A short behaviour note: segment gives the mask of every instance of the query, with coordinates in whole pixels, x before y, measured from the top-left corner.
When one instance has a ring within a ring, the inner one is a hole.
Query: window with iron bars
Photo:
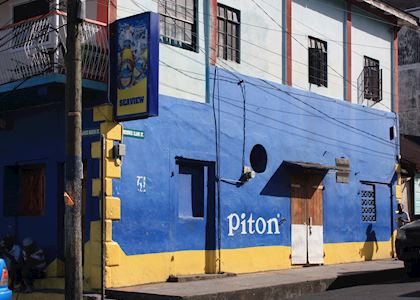
[[[218,23],[218,49],[217,53],[218,57],[222,58],[226,60],[234,61],[240,64],[240,12],[237,10],[224,5],[218,4],[218,17],[217,15]]]
[[[372,184],[365,184],[363,183],[360,191],[361,211],[361,216],[362,222],[376,222],[376,199],[375,186]]]
[[[327,42],[321,40],[313,37],[309,37],[308,57],[309,75],[309,83],[314,84],[318,86],[322,86],[327,87],[328,85],[328,71],[327,48]]]
[[[380,69],[380,64],[378,60],[365,56],[364,57],[364,66],[363,70],[358,79],[358,101],[361,105],[365,99],[371,101],[375,103],[382,100],[382,69]]]
[[[161,42],[193,51],[197,51],[198,47],[197,46],[198,39],[197,38],[197,23],[196,6],[197,8],[196,0],[159,0],[160,26]]]

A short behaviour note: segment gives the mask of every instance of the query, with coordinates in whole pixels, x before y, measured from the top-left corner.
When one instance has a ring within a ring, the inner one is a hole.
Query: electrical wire
[[[264,120],[283,125],[308,134],[309,135],[304,135],[293,132],[288,132],[281,128],[268,125],[267,122],[262,123],[262,122],[248,118],[247,119],[248,122],[252,122],[261,126],[281,131],[283,133],[285,133],[303,138],[317,142],[331,145],[335,147],[340,147],[349,150],[355,151],[373,156],[381,156],[385,158],[394,158],[395,156],[386,152],[382,152],[376,148],[370,148],[363,146],[351,143],[345,140],[342,140],[318,133],[289,123],[254,111],[247,108],[247,112],[258,116],[261,121]],[[227,102],[229,101],[220,100],[221,102],[226,103],[234,107],[238,108],[238,111],[242,111],[243,107],[242,105],[237,105]],[[241,120],[243,119],[243,114],[236,115],[231,112],[221,110],[226,114],[236,117]],[[186,90],[182,90],[187,93],[192,93]],[[180,91],[182,89],[176,88]],[[335,144],[331,143],[335,141]],[[319,139],[313,137],[315,136]]]
[[[246,105],[254,107],[258,110],[262,109],[294,115],[302,116],[319,118],[323,118],[322,116],[311,113],[302,113],[284,110],[277,109],[270,107],[249,103]],[[336,119],[344,120],[349,121],[382,121],[385,119],[395,119],[392,117],[388,117],[385,115],[377,115],[377,118],[348,118],[335,116]],[[199,81],[204,82],[205,80],[201,78],[195,77],[193,75],[187,74],[188,70],[181,70],[172,66],[169,67],[182,75],[183,75],[195,80]],[[218,80],[226,82],[233,84],[237,84],[237,81],[231,80],[229,78],[222,76],[218,73]],[[236,99],[232,97],[225,97],[219,95],[219,97],[223,98],[227,101],[231,101],[241,103],[243,102],[243,99]],[[260,87],[264,88],[264,86],[259,86],[254,83],[246,82],[249,84],[256,87]],[[161,65],[169,66],[168,64],[161,60]],[[193,74],[201,75],[203,74],[193,72]],[[277,95],[272,95],[277,98]],[[193,94],[199,96],[203,95]],[[223,77],[225,79],[219,79]],[[338,104],[340,102],[335,102]]]
[[[335,73],[327,73],[346,81],[346,82],[350,84],[353,89],[358,90],[358,87],[354,84],[358,82],[352,82],[347,78],[346,78],[333,68],[329,65],[327,67]],[[264,10],[263,11],[279,28],[283,30],[282,26],[270,15]],[[133,0],[131,0],[132,3],[143,10],[147,10],[148,9]],[[295,41],[305,49],[308,50],[308,48],[292,36]],[[387,109],[391,111],[391,109],[387,106],[381,102],[376,102],[383,106]],[[196,38],[204,40],[198,36],[198,34],[193,32],[192,35]],[[168,15],[170,17],[174,20],[174,25],[180,27],[175,23],[176,18],[172,16]],[[293,85],[307,91],[307,88],[299,86],[295,84]],[[391,92],[383,90],[383,93],[386,94],[393,95]],[[309,66],[301,62],[291,59],[294,61],[309,67]],[[254,0],[252,0],[260,9],[264,9],[257,4]],[[333,84],[341,86],[341,83],[332,82]],[[151,0],[158,4],[160,0]],[[301,72],[294,70],[294,72],[307,75]],[[197,22],[204,23],[201,21],[199,21],[199,17]],[[245,40],[241,36],[241,41]],[[253,42],[245,41],[251,44]],[[280,53],[276,55],[282,56]],[[213,48],[212,49],[213,51],[217,51]],[[263,50],[263,47],[259,48]],[[171,0],[165,0],[168,1],[173,1]]]
[[[327,39],[327,40],[345,44],[349,44],[354,45],[369,47],[377,49],[391,50],[391,48],[389,47],[383,47],[375,45],[359,43],[346,43],[348,42],[333,39],[329,38],[331,39]],[[250,23],[243,22],[243,20],[240,21],[241,25],[244,25],[271,31],[287,33],[287,30],[281,29],[272,28]],[[200,15],[206,16],[210,16],[212,18],[217,17],[216,15],[212,14],[208,14],[203,11],[198,10],[197,13]],[[292,35],[309,37],[308,36],[308,34],[292,33]],[[128,11],[132,11],[132,9],[124,6],[118,5],[118,8],[122,7],[123,8]],[[171,2],[175,4],[175,0],[164,0],[167,2]],[[150,0],[156,3],[157,3],[162,0]],[[276,10],[282,12],[281,8],[276,7]],[[398,24],[392,24],[392,26],[400,27],[399,26]],[[292,16],[292,19],[298,21],[297,19]],[[199,20],[198,21],[199,23],[203,23],[203,21]],[[276,6],[270,5],[271,7],[275,7]],[[95,1],[93,0],[88,0],[91,1]],[[379,19],[376,20],[380,21]]]
[[[334,73],[327,72],[331,76],[333,76],[341,79],[345,79],[343,75],[342,75],[330,66],[329,67]],[[270,50],[263,48],[265,47],[258,46],[254,43],[248,41],[241,37],[241,41],[243,41],[249,44],[251,44],[257,47],[262,50],[267,51],[273,54],[274,51],[268,51]],[[131,0],[132,3],[138,7],[145,11],[148,9],[133,0]],[[291,59],[295,62],[303,65],[310,68],[310,66],[297,60]],[[192,35],[196,38],[203,40],[205,40],[198,35],[198,34],[193,32]],[[340,86],[342,85],[341,80],[338,84],[338,82],[331,81],[329,82],[335,85]],[[294,70],[294,72],[301,74],[306,76],[308,74]],[[293,85],[296,86],[304,90],[307,90],[307,88],[299,86],[295,84]],[[352,88],[353,88],[357,90],[357,86],[353,83],[351,84]],[[391,110],[391,109],[383,104],[384,103],[379,102],[381,106],[382,105],[389,110]],[[303,47],[307,50],[307,48],[302,44],[298,41],[297,42]],[[387,94],[391,94],[391,93],[387,91],[383,91],[383,93]],[[170,17],[175,21],[176,18],[172,16],[168,15]],[[158,0],[151,0],[154,2],[158,4]],[[275,54],[281,57],[283,56],[279,53],[277,53]],[[257,58],[260,59],[264,60],[263,58],[259,57]],[[282,26],[280,25],[276,22],[277,26]],[[179,27],[175,22],[174,25]],[[216,51],[216,49],[212,48],[213,51]],[[202,23],[204,22],[200,21],[198,22]],[[257,57],[254,55],[250,55],[255,57]],[[351,82],[348,79],[347,82]],[[172,1],[170,0],[165,0],[168,1]],[[272,64],[272,62],[269,63]]]
[[[345,123],[342,125],[349,126],[351,125]],[[325,116],[330,117],[329,115],[325,114]],[[355,128],[353,129],[359,130],[361,129]],[[377,136],[373,136],[374,138],[378,138]],[[296,100],[300,100],[301,99],[296,98]],[[332,118],[336,121],[338,119]],[[323,113],[324,112],[319,111],[319,112]],[[135,3],[134,1],[131,2]],[[183,74],[186,75],[186,73]],[[264,81],[264,82],[268,83],[265,81]],[[307,104],[306,101],[305,104]],[[389,143],[388,140],[387,143]],[[168,66],[167,63],[166,65]],[[284,92],[283,90],[282,92]],[[314,108],[313,106],[312,108]]]
[[[337,147],[339,146],[351,150],[355,149],[353,147],[359,148],[363,150],[365,154],[374,155],[378,154],[383,156],[387,158],[395,158],[395,156],[390,154],[386,152],[381,151],[376,148],[371,148],[364,146],[351,143],[347,140],[343,140],[329,136],[304,128],[298,126],[282,120],[270,116],[251,109],[246,109],[247,113],[250,113],[257,116],[259,119],[268,121],[280,124],[287,127],[318,137],[318,139],[312,138],[306,135],[298,134],[294,132],[289,132],[289,134],[298,136],[312,140],[322,143],[327,143],[327,141],[331,141],[337,144],[330,144]],[[238,111],[243,111],[243,106],[242,102],[235,104],[229,101],[219,100],[220,101],[238,109]],[[273,128],[267,125],[267,122],[262,123],[258,121],[251,119],[247,117],[247,121],[249,121],[260,124],[261,126],[265,126],[269,128]],[[198,95],[187,90],[175,87],[173,88],[179,91],[182,91],[189,94]],[[232,116],[235,116],[241,120],[243,120],[243,112],[239,115],[235,115],[230,112],[225,111],[225,113],[232,114]],[[217,97],[222,97],[219,90]],[[347,148],[343,145],[351,146],[352,148]],[[280,130],[278,127],[274,127],[275,130]],[[171,86],[165,83],[164,83],[165,86]],[[380,143],[379,141],[375,141],[376,143]]]
[[[220,128],[220,124],[218,127],[217,121],[215,103],[215,93],[217,73],[217,68],[215,68],[214,73],[213,87],[212,102],[212,106],[214,122],[215,142],[215,154],[216,158],[215,161],[216,165],[215,166],[216,180],[215,185],[216,183],[217,206],[217,210],[218,228],[217,233],[218,241],[219,265],[219,271],[221,270],[220,266],[221,244],[221,232],[220,221],[221,213],[220,206],[221,202],[220,183],[220,146],[219,142],[220,142],[219,136]],[[220,112],[220,107],[219,105],[218,110],[219,114]],[[220,114],[219,115],[219,124],[220,122]]]
[[[357,131],[360,131],[376,139],[381,139],[385,144],[386,145],[393,145],[393,143],[385,139],[383,139],[374,135],[371,134],[363,130],[343,122],[340,120],[334,117],[332,117],[313,106],[292,95],[293,94],[288,94],[292,97],[302,103],[309,106],[315,110],[328,117],[341,124],[342,125],[347,126]],[[285,91],[281,90],[275,86],[274,86],[266,81],[262,80],[267,84],[268,84],[273,87],[273,89],[283,92]],[[237,78],[241,81],[243,79]],[[233,73],[235,76],[237,75]]]
[[[356,105],[349,106],[345,101],[340,100],[336,100],[336,104],[339,105],[345,106],[350,109],[359,111],[376,116],[380,116],[382,118],[387,118],[394,119],[394,117],[387,117],[385,112],[381,113],[374,111],[364,109]],[[204,66],[204,63],[185,54],[179,51],[176,51],[174,47],[166,47],[170,50],[177,54],[182,56],[203,66]],[[273,88],[265,84],[263,85],[259,85],[253,82],[247,82],[247,83],[252,85],[256,87],[271,90],[277,90],[277,88]],[[317,100],[324,101],[332,101],[326,98],[323,98],[316,94],[307,95],[303,94],[304,97],[313,98],[314,96]],[[237,81],[233,81],[229,78],[222,75],[218,74],[219,79],[221,77],[226,79],[224,81],[237,83]],[[239,80],[243,80],[234,73],[231,73],[228,69],[221,68],[233,76],[234,76]],[[201,73],[197,73],[187,70],[183,70],[185,74],[185,72],[191,73],[193,74],[202,75]],[[302,96],[302,93],[292,92],[294,91],[289,91],[289,93],[297,95]],[[203,81],[203,79],[198,78],[191,76],[188,77],[201,81]],[[180,69],[172,67],[176,71]],[[310,114],[316,116],[318,115]],[[352,118],[348,120],[353,120]],[[236,72],[236,70],[232,70]],[[304,88],[301,89],[305,90]]]
[[[266,11],[254,0],[251,0],[259,9],[263,11],[265,15],[267,15],[275,24],[281,28],[282,28],[282,25],[281,25]],[[331,65],[327,65],[328,67],[329,68],[334,71],[337,75],[341,76],[346,82],[350,84],[357,89],[357,87],[347,78],[346,78],[334,69]],[[290,36],[300,45],[305,49],[308,50],[308,48],[299,41],[292,35]],[[382,103],[381,104],[384,106],[391,111],[392,111],[391,109]],[[384,90],[383,93],[385,92]],[[390,94],[392,95],[391,92]],[[381,102],[377,102],[379,103]]]
[[[311,105],[295,96],[290,93],[288,93],[291,97],[300,102],[312,108],[312,109],[317,111],[323,115],[335,121],[341,125],[343,125],[349,127],[354,130],[359,131],[375,139],[380,139],[385,145],[389,146],[394,145],[393,143],[385,139],[381,138],[366,131],[346,123],[338,119],[339,118],[332,117],[325,113],[321,110],[317,109],[315,106]],[[261,80],[272,87],[272,88],[281,92],[286,92],[278,88],[267,81],[260,79]],[[201,97],[203,95],[194,94]],[[242,79],[239,78],[240,82]],[[237,75],[233,73],[235,76]]]
[[[247,112],[246,105],[246,98],[245,85],[244,81],[241,81],[237,83],[240,87],[243,100],[243,104],[242,102],[243,108],[243,129],[242,127],[243,135],[242,154],[242,168],[241,172],[243,172],[245,167],[245,163],[246,145],[246,110]]]

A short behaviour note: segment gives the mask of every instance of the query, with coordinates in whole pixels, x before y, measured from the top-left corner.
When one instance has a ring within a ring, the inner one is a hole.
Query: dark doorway
[[[13,22],[15,23],[38,16],[43,15],[49,12],[50,8],[50,1],[46,0],[37,0],[29,2],[13,7]]]

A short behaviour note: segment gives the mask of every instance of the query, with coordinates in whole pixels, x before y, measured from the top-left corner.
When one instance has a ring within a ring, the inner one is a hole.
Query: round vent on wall
[[[252,169],[257,173],[262,173],[266,170],[267,162],[267,153],[265,149],[262,145],[258,144],[252,148],[250,156],[250,161]]]

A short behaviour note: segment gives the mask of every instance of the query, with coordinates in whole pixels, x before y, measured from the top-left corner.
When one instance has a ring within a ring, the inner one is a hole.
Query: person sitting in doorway
[[[397,224],[397,228],[399,228],[406,224],[410,223],[411,221],[408,213],[404,211],[403,207],[404,208],[402,203],[398,203],[398,211],[397,209],[396,214],[397,220],[396,218]]]
[[[23,285],[22,292],[29,293],[33,291],[33,284],[35,279],[39,279],[44,277],[45,275],[46,262],[44,253],[42,249],[38,247],[35,241],[30,238],[25,238],[23,241],[23,260],[22,275]]]
[[[9,281],[9,286],[12,290],[21,283],[22,256],[22,250],[20,246],[16,242],[14,236],[10,235],[6,235],[0,242],[0,255],[5,261],[8,269],[10,282]]]

